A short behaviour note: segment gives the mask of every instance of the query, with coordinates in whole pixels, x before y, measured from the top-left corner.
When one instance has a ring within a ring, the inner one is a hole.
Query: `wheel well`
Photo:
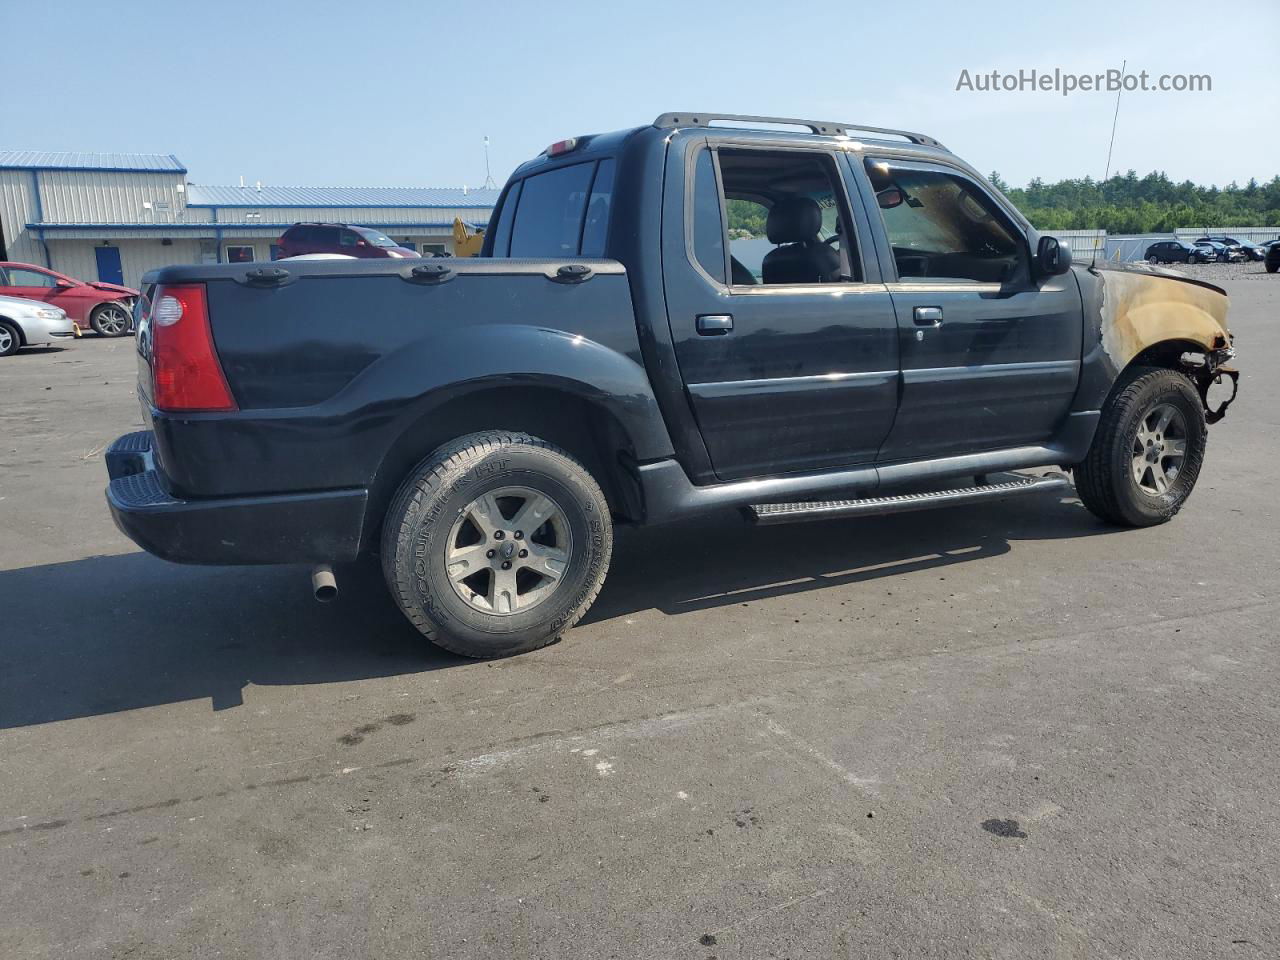
[[[10,328],[17,337],[20,345],[26,346],[25,335],[20,325],[6,317],[0,315],[0,323]]]
[[[1211,349],[1195,341],[1179,340],[1163,341],[1148,347],[1135,356],[1117,378],[1108,399],[1129,380],[1132,371],[1140,367],[1151,367],[1168,369],[1186,376],[1193,383],[1199,394],[1205,410],[1207,422],[1211,424],[1220,421],[1236,395],[1238,376],[1236,372],[1222,365],[1222,360],[1230,357],[1227,338],[1219,336]],[[1221,383],[1223,374],[1230,379],[1231,395],[1212,400],[1209,393],[1215,383]]]
[[[1126,372],[1136,366],[1163,367],[1185,373],[1204,364],[1207,359],[1208,350],[1201,344],[1192,341],[1178,340],[1161,341],[1148,347],[1134,357],[1126,367]],[[1183,359],[1190,353],[1194,359]]]
[[[624,428],[607,409],[578,395],[550,387],[514,386],[494,387],[464,395],[433,408],[401,435],[384,457],[372,484],[366,516],[364,546],[373,546],[390,500],[411,469],[442,444],[474,432],[499,429],[526,433],[559,446],[580,461],[601,486],[613,514],[624,521],[638,519],[642,508],[638,484],[627,464],[635,460],[633,445]]]

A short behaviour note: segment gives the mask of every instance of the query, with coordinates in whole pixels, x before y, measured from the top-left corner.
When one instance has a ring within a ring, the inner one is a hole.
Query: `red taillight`
[[[155,406],[160,410],[174,412],[217,411],[233,411],[237,409],[216,354],[210,327],[204,284],[158,286],[151,300],[152,364]]]

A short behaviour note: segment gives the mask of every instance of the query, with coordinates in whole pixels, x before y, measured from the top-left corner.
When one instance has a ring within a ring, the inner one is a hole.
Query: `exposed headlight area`
[[[34,315],[40,319],[53,320],[65,319],[66,315],[65,311],[60,308],[52,307],[40,307],[33,311]]]

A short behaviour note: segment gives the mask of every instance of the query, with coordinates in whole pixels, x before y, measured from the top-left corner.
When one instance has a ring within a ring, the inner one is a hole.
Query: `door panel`
[[[878,458],[881,462],[924,459],[1048,441],[1066,416],[1079,379],[1082,343],[1081,298],[1072,274],[1034,281],[1027,235],[1006,208],[965,171],[948,165],[872,157],[848,164],[871,216],[879,216],[885,230],[879,248],[884,274],[900,278],[889,284],[896,315],[903,386],[897,416]]]
[[[678,364],[688,397],[717,477],[728,480],[870,462],[890,429],[897,404],[898,338],[890,295],[875,271],[874,282],[751,285],[726,283],[735,274],[728,263],[723,204],[701,202],[695,187],[695,167],[701,154],[703,175],[711,169],[709,143],[734,143],[689,137],[672,142],[666,189],[683,195],[684,223],[663,223],[663,264],[669,323]],[[850,217],[845,184],[836,164],[823,150],[808,151],[830,166],[844,219]],[[719,219],[712,230],[692,217],[695,204]],[[842,226],[843,236],[857,238],[863,229]],[[701,183],[718,184],[718,175],[700,177]],[[699,318],[732,318],[705,322],[699,330]]]
[[[1066,413],[1079,381],[1081,343],[1080,298],[1074,278],[1070,274],[1056,277],[1041,287],[1012,294],[951,287],[919,288],[907,283],[891,286],[899,327],[903,384],[901,401],[895,425],[881,452],[881,460],[917,459],[1047,441]],[[916,324],[916,307],[938,307],[943,319],[937,326]]]
[[[685,308],[671,316],[677,356],[695,414],[717,474],[725,480],[872,461],[892,422],[897,403],[897,362],[891,303],[883,285],[876,289],[819,293],[791,289],[781,294],[732,294],[725,296],[693,290],[668,302],[680,302]],[[713,310],[733,316],[734,331],[720,336],[698,335],[695,317]]]

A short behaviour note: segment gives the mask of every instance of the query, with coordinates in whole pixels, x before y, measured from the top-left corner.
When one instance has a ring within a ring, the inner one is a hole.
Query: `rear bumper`
[[[359,551],[368,491],[356,489],[202,499],[179,499],[170,494],[152,455],[152,433],[144,431],[120,436],[105,453],[110,482],[105,495],[115,525],[141,548],[161,558],[177,563],[222,564],[320,563],[353,560]]]

